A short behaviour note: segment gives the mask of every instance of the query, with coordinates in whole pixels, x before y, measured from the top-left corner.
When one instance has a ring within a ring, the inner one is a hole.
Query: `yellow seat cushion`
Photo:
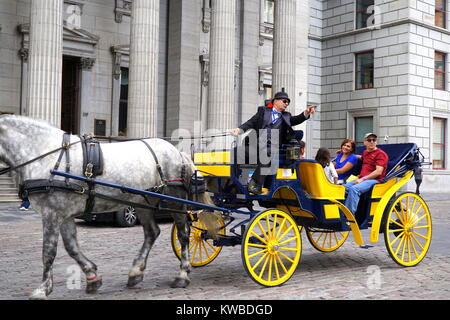
[[[345,200],[345,187],[342,185],[338,185],[330,183],[328,179],[326,178],[323,167],[317,162],[313,160],[306,160],[308,159],[300,161],[298,169],[299,173],[299,178],[303,189],[315,199],[326,199]]]

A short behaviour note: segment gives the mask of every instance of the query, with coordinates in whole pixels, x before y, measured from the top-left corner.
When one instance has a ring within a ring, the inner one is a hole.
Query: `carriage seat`
[[[387,168],[386,175],[388,175],[395,171],[396,169],[402,162],[416,147],[416,143],[401,143],[397,144],[381,144],[376,146],[386,152],[388,156],[388,163]],[[352,175],[358,176],[360,173],[363,161],[359,160],[357,165],[352,169]],[[356,150],[356,154],[361,155],[365,149],[365,146],[359,146]]]
[[[317,161],[310,159],[303,159],[299,160],[298,171],[298,175],[300,178],[300,182],[304,190],[315,199],[326,199],[345,200],[345,187],[342,185],[337,185],[332,183],[326,178],[323,167]]]
[[[220,150],[222,151],[194,152],[193,159],[194,164],[196,167],[202,174],[204,176],[231,177],[231,158],[230,151],[226,150]]]

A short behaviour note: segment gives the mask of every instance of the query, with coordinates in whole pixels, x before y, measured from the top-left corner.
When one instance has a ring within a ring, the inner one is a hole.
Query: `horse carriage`
[[[376,185],[367,193],[362,195],[357,211],[354,215],[343,204],[346,195],[344,186],[330,183],[326,177],[322,166],[313,159],[301,159],[296,144],[282,146],[278,171],[265,183],[267,194],[255,195],[248,192],[245,183],[255,166],[237,163],[237,148],[221,151],[194,152],[193,156],[196,167],[209,182],[209,186],[215,186],[213,198],[217,206],[231,209],[223,214],[222,227],[217,239],[211,239],[196,218],[191,216],[190,248],[192,265],[196,267],[203,266],[213,261],[219,254],[222,246],[242,245],[241,254],[244,267],[250,277],[256,282],[264,286],[276,286],[285,282],[293,275],[299,263],[302,249],[301,230],[305,231],[307,238],[313,247],[322,252],[332,252],[342,246],[351,232],[356,243],[364,247],[361,230],[370,228],[370,242],[377,242],[382,233],[388,253],[395,262],[403,266],[415,266],[425,257],[431,241],[432,227],[431,215],[425,202],[420,195],[419,189],[424,158],[414,143],[377,145],[389,155],[387,174],[381,183]],[[402,188],[413,176],[416,181],[416,192],[398,192]],[[172,243],[175,253],[179,256],[175,226],[172,233]],[[236,223],[230,212],[236,212],[247,216]],[[354,169],[353,175],[358,175],[361,168],[361,162]],[[362,154],[363,148],[358,146],[357,153]],[[246,208],[249,212],[241,212],[241,208]],[[229,235],[225,232],[228,227]],[[256,201],[258,209],[254,207]]]
[[[77,261],[86,276],[87,293],[96,292],[102,282],[96,266],[82,254],[77,242],[74,218],[95,208],[103,211],[120,208],[124,204],[147,210],[137,213],[144,230],[145,240],[129,271],[128,286],[132,287],[142,281],[148,255],[160,231],[154,219],[155,210],[172,209],[175,223],[172,229],[171,240],[174,253],[181,261],[180,272],[172,283],[172,287],[186,287],[190,282],[188,275],[191,266],[200,267],[212,262],[219,254],[223,246],[240,246],[244,268],[253,280],[264,286],[275,286],[283,284],[294,274],[299,263],[302,249],[301,230],[305,231],[309,241],[318,251],[331,252],[341,247],[351,232],[356,243],[364,246],[361,230],[370,228],[370,242],[377,242],[380,234],[384,234],[387,251],[394,261],[403,266],[414,266],[423,260],[430,245],[432,228],[430,213],[426,204],[419,194],[421,170],[425,160],[414,143],[379,145],[389,156],[389,165],[386,178],[362,197],[355,216],[344,206],[345,190],[343,186],[329,183],[320,164],[313,160],[299,158],[296,145],[284,145],[280,153],[279,169],[266,181],[267,193],[259,195],[248,194],[246,187],[247,178],[255,166],[240,164],[234,149],[219,151],[193,152],[192,159],[162,139],[137,139],[125,142],[100,144],[91,139],[70,135],[41,121],[15,116],[1,116],[0,121],[0,159],[9,165],[0,174],[14,170],[19,173],[24,192],[30,196],[35,210],[43,215],[43,254],[44,270],[42,284],[32,293],[31,298],[45,298],[51,293],[53,285],[52,267],[60,233],[69,256]],[[397,193],[414,175],[417,183],[416,193],[410,192]],[[65,172],[58,169],[65,157]],[[236,219],[235,214],[245,218]]]

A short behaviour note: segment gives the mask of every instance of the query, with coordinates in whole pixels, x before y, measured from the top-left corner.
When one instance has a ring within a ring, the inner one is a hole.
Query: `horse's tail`
[[[210,237],[217,240],[218,230],[224,225],[221,223],[222,219],[222,215],[220,211],[209,211],[201,210],[198,214],[199,222],[204,225]],[[189,156],[185,153],[181,152],[186,173],[188,178],[191,179],[194,174],[202,175],[196,170],[196,168]],[[207,205],[216,206],[208,192],[207,191],[199,193],[198,201]]]

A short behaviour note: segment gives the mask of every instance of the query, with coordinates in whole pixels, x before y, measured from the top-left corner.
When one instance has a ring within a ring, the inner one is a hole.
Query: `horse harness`
[[[85,206],[84,215],[92,213],[96,197],[142,208],[153,209],[161,209],[159,201],[157,206],[152,206],[147,196],[143,196],[148,205],[118,199],[96,192],[94,183],[89,180],[103,174],[103,155],[99,141],[88,135],[80,136],[80,140],[76,142],[70,143],[70,135],[64,132],[61,147],[17,166],[3,170],[0,174],[8,172],[31,163],[51,154],[60,151],[58,159],[54,166],[53,170],[58,170],[63,156],[66,158],[65,168],[66,173],[70,173],[70,154],[69,150],[71,146],[77,143],[81,143],[83,154],[83,175],[88,178],[87,183],[87,188],[77,183],[71,182],[68,177],[63,180],[54,180],[54,173],[47,179],[31,179],[23,181],[19,187],[19,197],[23,199],[28,198],[29,194],[44,193],[49,193],[55,190],[59,191],[72,192],[82,195],[88,195]],[[147,190],[162,193],[166,186],[184,187],[189,193],[191,188],[186,184],[185,177],[185,167],[182,165],[181,177],[167,180],[164,174],[155,152],[146,141],[140,139],[149,150],[156,164],[157,170],[161,180],[161,184]],[[179,211],[174,209],[169,209],[173,211]],[[128,192],[123,189],[122,192]]]

